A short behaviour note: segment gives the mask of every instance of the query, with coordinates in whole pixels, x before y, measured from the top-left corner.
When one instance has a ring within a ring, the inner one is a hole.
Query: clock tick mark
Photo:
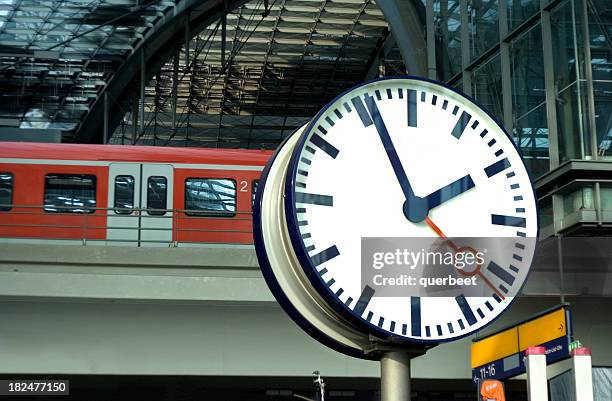
[[[366,318],[368,322],[371,322],[371,320],[373,316],[373,312],[371,311],[369,311],[367,315],[367,318]]]
[[[522,256],[515,254],[513,254],[513,259],[519,261],[519,262],[523,260]]]
[[[437,102],[437,97],[436,95],[432,95],[432,97],[431,104],[435,106]]]
[[[512,189],[516,189],[520,188],[520,185],[517,183],[510,185],[511,190]]]
[[[407,335],[407,326],[406,324],[402,324],[402,331],[401,329],[402,335]]]
[[[454,106],[452,113],[454,115],[456,115],[458,113],[459,109],[459,107],[458,106]]]
[[[360,97],[355,97],[351,99],[351,101],[357,112],[361,120],[364,127],[368,127],[373,124],[373,122],[364,105]]]
[[[524,250],[525,249],[525,245],[521,243],[517,242],[516,241],[515,246],[518,249]]]
[[[525,213],[525,208],[517,208],[514,210],[518,213]]]
[[[498,157],[504,153],[502,149],[500,149],[495,152],[495,156]]]
[[[523,217],[512,216],[492,214],[491,217],[491,223],[494,225],[500,225],[516,227],[526,227],[526,219]]]
[[[465,111],[463,111],[460,116],[453,129],[451,133],[455,138],[460,139],[463,134],[463,133],[471,118],[471,115]]]
[[[391,321],[390,324],[390,331],[393,332],[395,331],[396,322],[395,321]]]
[[[340,296],[342,295],[344,291],[343,288],[339,288],[335,293],[335,295],[339,297]]]
[[[333,197],[328,195],[314,194],[303,192],[295,192],[295,203],[301,203],[333,207]]]
[[[354,298],[350,297],[345,301],[345,305],[349,306],[349,308],[351,304],[353,300],[353,299]]]
[[[495,292],[492,296],[495,300],[497,303],[501,303],[502,300]]]
[[[472,123],[471,127],[472,129],[476,129],[479,124],[479,122],[480,121],[476,120]]]
[[[306,183],[300,182],[296,182],[296,187],[303,188],[305,189],[307,187]]]
[[[453,334],[454,332],[454,328],[452,324],[452,322],[448,322],[447,324],[450,334]]]
[[[339,150],[319,135],[315,133],[310,137],[310,142],[317,147],[322,150],[331,157],[335,159],[339,155]]]
[[[384,317],[380,317],[378,322],[378,326],[382,328],[382,327],[384,323]]]
[[[442,109],[445,110],[447,109],[448,105],[448,100],[444,100],[442,104]]]
[[[515,278],[515,277],[493,261],[491,261],[487,266],[487,270],[510,286],[512,286],[514,282]]]
[[[441,325],[436,325],[436,329],[437,329],[438,336],[442,336],[442,329]]]
[[[330,287],[335,283],[335,279],[333,278],[332,278],[325,284],[329,287]]]
[[[304,157],[303,157],[299,160],[302,160],[300,161],[308,165],[311,165],[311,160]]]
[[[319,125],[317,128],[323,135],[326,135],[328,131],[326,129]]]
[[[484,314],[480,308],[477,308],[477,312],[480,317],[480,318],[484,318]]]
[[[379,90],[375,90],[375,95],[378,101],[382,100],[382,98],[381,94]]]
[[[352,112],[352,108],[350,107],[348,103],[344,102],[343,105],[345,109],[348,113],[351,113]]]
[[[313,245],[309,245],[311,246],[307,246],[306,249],[307,252],[311,252],[311,251],[315,250],[315,246]]]
[[[496,140],[494,139],[492,139],[486,144],[490,147],[492,147],[496,142]]]
[[[517,231],[516,234],[519,237],[526,237],[526,233],[525,232]]]
[[[386,89],[386,91],[388,99],[392,99],[392,93],[391,89],[387,88],[389,89]]]
[[[455,298],[455,299],[460,309],[467,321],[470,326],[474,325],[477,321],[475,316],[465,296],[464,295],[460,295],[456,297]],[[461,320],[460,323],[461,325]]]
[[[359,316],[363,315],[363,314],[369,303],[374,295],[375,291],[374,289],[367,285],[366,285],[363,290],[357,302],[353,311]]]
[[[520,272],[519,271],[519,269],[515,266],[511,264],[510,266],[509,264],[509,268],[516,273]]]
[[[465,328],[465,327],[464,323],[462,319],[459,319],[458,322],[459,325],[461,330],[464,330]]]
[[[515,173],[514,172],[510,172],[506,174],[507,178],[511,178],[515,176]]]
[[[326,118],[325,116],[325,121],[331,126],[333,127],[335,124],[333,120],[328,116]]]
[[[316,150],[311,147],[307,145],[305,146],[305,150],[313,154],[315,154]]]
[[[310,259],[313,265],[316,266],[320,265],[340,255],[338,248],[334,245],[310,257]]]
[[[486,174],[489,178],[501,172],[506,169],[511,167],[509,160],[506,158],[504,158],[486,167],[484,170]]]
[[[399,99],[403,99],[403,90],[402,88],[398,88],[398,95]]]
[[[408,126],[413,127],[417,127],[417,112],[416,91],[409,89],[407,99],[407,122]]]
[[[515,196],[513,197],[514,201],[522,201],[523,199],[523,197],[521,196]]]
[[[488,131],[489,130],[485,129],[480,133],[480,137],[483,138],[487,135]]]
[[[304,239],[312,238],[311,237],[311,233],[305,233],[300,236]]]
[[[337,109],[335,109],[334,111],[335,115],[339,118],[337,119],[342,119],[343,117],[343,116],[339,110]]]
[[[297,208],[296,211],[296,213],[305,213],[306,211],[306,209],[304,208]]]
[[[500,290],[506,294],[508,293],[508,289],[502,284],[500,284],[499,287]]]
[[[431,337],[431,335],[430,326],[427,326],[426,324],[425,329],[426,337]]]

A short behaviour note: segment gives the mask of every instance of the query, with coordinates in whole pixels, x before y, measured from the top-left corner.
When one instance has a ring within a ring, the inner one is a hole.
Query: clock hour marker
[[[475,324],[477,320],[467,300],[464,295],[460,295],[460,296],[455,297],[457,303],[467,321],[470,326]]]
[[[318,266],[340,255],[339,251],[335,245],[334,245],[310,257],[311,260],[314,266]]]
[[[420,297],[410,297],[411,305],[411,334],[414,336],[421,336],[421,312]]]
[[[333,197],[328,195],[313,194],[309,193],[301,192],[295,192],[295,199],[296,203],[303,203],[316,205],[329,206],[333,206]]]
[[[500,225],[516,227],[526,227],[526,218],[521,217],[491,214],[491,220],[492,224],[496,225]]]
[[[513,285],[515,278],[511,274],[495,263],[495,262],[491,261],[487,266],[487,270],[506,283],[511,286]]]
[[[311,143],[322,150],[326,153],[331,157],[335,159],[340,151],[316,133],[311,136],[310,141]]]
[[[489,178],[497,174],[510,167],[511,167],[510,163],[507,158],[504,158],[490,165],[484,169],[484,170],[486,174]]]
[[[355,97],[351,99],[351,101],[355,108],[361,120],[364,127],[368,127],[373,124],[373,122],[364,105],[362,101],[359,97]]]
[[[374,296],[375,290],[370,287],[366,285],[361,294],[353,310],[357,315],[361,316],[364,312],[370,302],[372,297]]]
[[[465,111],[463,111],[460,116],[451,133],[455,138],[460,139],[471,118],[471,115]]]
[[[407,105],[407,120],[408,126],[413,127],[417,127],[417,112],[416,91],[414,90],[408,90]]]

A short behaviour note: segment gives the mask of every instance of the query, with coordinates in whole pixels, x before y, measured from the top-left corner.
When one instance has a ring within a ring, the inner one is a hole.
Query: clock
[[[378,338],[415,343],[437,343],[457,339],[484,328],[502,314],[520,291],[529,273],[538,233],[536,199],[528,172],[513,141],[496,120],[471,99],[442,84],[418,78],[391,78],[365,83],[339,96],[316,115],[293,145],[283,181],[282,230],[307,283],[326,306],[349,325]],[[477,277],[486,289],[481,296],[458,294],[451,296],[382,296],[361,280],[361,240],[371,238],[426,237],[442,239],[450,248],[475,250],[469,243],[454,244],[452,238],[502,238],[508,245],[489,250],[484,261],[461,274]]]

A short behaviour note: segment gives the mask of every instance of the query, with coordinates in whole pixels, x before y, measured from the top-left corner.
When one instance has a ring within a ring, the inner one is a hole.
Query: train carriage
[[[0,241],[40,242],[51,241],[84,241],[136,246],[153,246],[217,244],[252,244],[252,203],[260,174],[271,155],[270,151],[244,150],[147,147],[100,145],[15,143],[5,142],[0,145]]]

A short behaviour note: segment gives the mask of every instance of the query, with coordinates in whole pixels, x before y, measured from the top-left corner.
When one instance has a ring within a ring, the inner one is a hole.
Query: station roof
[[[58,131],[63,141],[102,142],[102,93],[113,85],[122,87],[106,99],[110,114],[107,138],[110,143],[133,143],[146,145],[251,148],[273,148],[288,134],[310,118],[326,103],[347,88],[374,76],[405,73],[405,69],[384,16],[373,0],[311,0],[193,1],[189,0],[140,2],[136,0],[0,0],[0,126],[0,132],[23,130]],[[142,61],[145,75],[125,66],[133,59]],[[144,103],[140,101],[140,79],[145,76]],[[172,30],[161,31],[160,25],[173,24]],[[177,15],[185,10],[188,17],[179,19]],[[220,13],[218,7],[225,4],[227,8]]]

